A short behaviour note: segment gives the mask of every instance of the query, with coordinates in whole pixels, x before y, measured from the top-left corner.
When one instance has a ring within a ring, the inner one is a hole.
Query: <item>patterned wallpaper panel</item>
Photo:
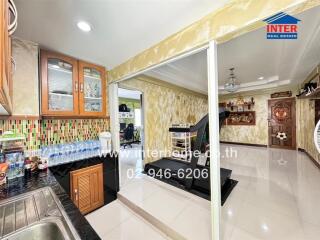
[[[298,148],[302,148],[303,149],[311,155],[314,159],[320,163],[320,155],[317,150],[314,142],[314,138],[313,136],[316,123],[315,122],[315,105],[314,101],[310,101],[309,99],[297,99],[296,104],[296,117],[297,125],[296,123],[297,129],[297,144]]]
[[[139,90],[144,93],[144,111],[145,121],[144,125],[145,135],[145,145],[146,155],[144,161],[147,163],[159,159],[159,156],[153,156],[151,151],[161,152],[166,153],[171,147],[169,128],[174,124],[186,123],[195,124],[204,116],[208,113],[208,102],[206,98],[195,95],[179,90],[157,85],[136,79],[131,79],[126,81],[121,82],[120,87],[127,87]]]
[[[261,95],[253,95],[255,102],[255,104],[252,110],[256,112],[256,124],[249,126],[223,126],[220,133],[220,140],[222,141],[242,143],[268,145],[268,121],[267,123],[268,115],[268,100],[271,96],[268,94],[263,94]],[[236,101],[236,98],[229,98],[224,97],[218,101],[222,102]]]
[[[93,139],[97,139],[100,132],[105,131],[109,131],[109,119],[67,119],[65,120],[0,120],[0,129],[3,131],[8,131],[10,130],[16,133],[21,133],[26,136],[26,140],[24,144],[27,150],[34,150],[38,149],[43,145],[49,145],[70,142],[76,141]]]

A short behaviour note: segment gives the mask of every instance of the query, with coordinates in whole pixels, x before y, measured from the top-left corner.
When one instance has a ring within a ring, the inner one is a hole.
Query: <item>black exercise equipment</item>
[[[124,129],[124,140],[125,142],[121,145],[125,148],[126,146],[130,146],[132,149],[132,145],[131,145],[134,141],[134,125],[131,123],[129,123],[127,127],[127,128]]]
[[[205,164],[204,166],[198,164],[199,156],[200,155],[192,154],[191,162],[187,162],[171,158],[163,158],[145,165],[145,173],[158,179],[166,182],[170,184],[188,191],[210,200],[210,168],[209,164]],[[189,131],[192,132],[197,132],[196,139],[192,151],[204,152],[209,142],[209,123],[208,114],[195,125],[187,129],[180,129],[183,132]],[[222,199],[221,200],[223,204],[237,182],[231,179],[232,170],[221,168],[220,170]],[[224,108],[219,108],[219,125],[220,129],[226,118],[230,115],[230,111],[225,111]],[[197,178],[194,173],[197,171],[200,172],[205,169],[208,173],[208,177],[204,177],[201,173]],[[179,129],[175,129],[170,128],[169,131],[177,132]],[[162,174],[166,171],[170,172],[170,179],[168,175]],[[192,174],[187,177],[187,168]],[[210,163],[210,159],[208,156],[206,163]]]

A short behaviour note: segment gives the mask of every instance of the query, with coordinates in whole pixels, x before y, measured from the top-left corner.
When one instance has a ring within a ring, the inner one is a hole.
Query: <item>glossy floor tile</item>
[[[314,240],[319,239],[320,233],[320,171],[308,158],[306,154],[297,151],[221,144],[221,167],[233,169],[232,178],[239,181],[224,205],[221,209],[221,240]],[[131,202],[178,233],[186,239],[196,239],[207,240],[211,239],[210,202],[194,195],[149,177],[143,174],[136,174],[134,178],[127,181],[119,193]],[[160,239],[165,237],[161,234],[157,236],[158,231],[149,225],[146,231],[141,222],[145,222],[139,218],[137,225],[131,222],[136,218],[131,218],[132,212],[126,208],[118,209],[123,204],[118,202],[101,209],[87,216],[87,217],[99,234],[107,239],[137,239],[140,235],[140,239]],[[226,149],[236,152],[235,156],[224,154]],[[105,224],[93,223],[100,218],[105,219]],[[109,224],[106,216],[112,216]]]
[[[147,239],[162,240],[169,239],[164,234],[160,232],[156,229],[150,224],[142,219],[120,202],[117,200],[87,215],[86,218],[92,226],[96,231],[102,240],[136,240]]]
[[[172,229],[180,236],[186,239],[210,239],[211,234],[210,229],[210,202],[194,195],[142,174],[131,183],[126,185],[120,190],[119,194],[130,201],[133,204],[152,216],[166,226]],[[133,194],[137,188],[139,192],[138,196]]]
[[[310,160],[306,154],[297,151],[255,147],[251,147],[223,144],[221,147],[222,156],[227,148],[230,153],[230,148],[238,153],[234,156],[229,156],[221,159],[221,166],[232,169],[233,171],[232,178],[239,181],[239,183],[231,194],[226,203],[222,208],[222,236],[224,240],[235,239],[273,239],[308,240],[319,239],[320,220],[319,215],[320,213],[319,196],[320,171]]]
[[[119,156],[120,166],[120,180],[121,186],[125,186],[127,184],[137,175],[141,174],[141,173],[143,169],[142,152],[142,148],[140,144],[132,144],[132,147],[128,146],[125,148],[121,147]]]

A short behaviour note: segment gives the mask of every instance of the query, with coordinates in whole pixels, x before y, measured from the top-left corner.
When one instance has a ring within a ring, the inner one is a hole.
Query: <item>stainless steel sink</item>
[[[80,239],[80,238],[70,221],[59,201],[57,197],[49,187],[45,187],[7,200],[0,202],[0,239],[17,240],[36,240],[40,239],[53,240],[71,240]]]

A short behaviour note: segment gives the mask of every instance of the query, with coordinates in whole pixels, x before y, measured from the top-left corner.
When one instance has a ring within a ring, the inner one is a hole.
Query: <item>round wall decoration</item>
[[[318,152],[320,153],[320,120],[319,120],[314,130],[314,142]]]

